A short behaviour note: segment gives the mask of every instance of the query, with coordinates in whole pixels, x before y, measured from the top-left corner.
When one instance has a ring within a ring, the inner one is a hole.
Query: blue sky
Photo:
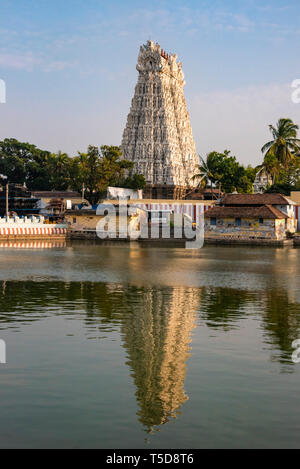
[[[269,138],[268,124],[273,123],[280,117],[290,117],[300,124],[300,106],[291,102],[291,82],[300,77],[299,41],[300,37],[300,0],[239,0],[157,1],[109,0],[0,0],[0,78],[7,82],[7,103],[0,105],[0,138],[14,137],[53,151],[62,150],[72,154],[85,150],[88,144],[120,144],[137,77],[136,62],[139,46],[150,38],[159,43],[165,51],[176,52],[182,61],[186,82],[185,92],[197,150],[202,155],[212,150],[230,149],[242,163],[258,164],[261,158],[260,148]]]

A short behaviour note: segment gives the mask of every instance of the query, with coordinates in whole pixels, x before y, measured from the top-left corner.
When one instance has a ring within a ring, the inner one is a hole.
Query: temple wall
[[[210,225],[210,218],[205,218],[205,238],[213,237],[228,238],[232,237],[237,238],[258,238],[279,239],[283,239],[285,236],[285,220],[264,219],[264,223],[261,225],[257,219],[245,218],[241,219],[241,226],[236,226],[234,218],[217,218],[216,225]]]

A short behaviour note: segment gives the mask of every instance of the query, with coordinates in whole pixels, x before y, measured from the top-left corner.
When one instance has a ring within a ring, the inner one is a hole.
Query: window
[[[261,224],[261,226],[264,222],[263,218],[259,218],[259,224]]]
[[[213,217],[211,218],[210,219],[210,225],[215,226],[216,226],[216,219],[217,218]]]
[[[236,226],[241,226],[241,218],[236,218],[235,221]]]
[[[76,223],[76,217],[73,217],[73,223]]]

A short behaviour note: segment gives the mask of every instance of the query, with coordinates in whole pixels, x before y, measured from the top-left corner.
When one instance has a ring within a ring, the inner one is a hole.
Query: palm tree
[[[300,139],[297,138],[297,130],[299,129],[298,125],[294,124],[292,120],[288,118],[282,118],[278,120],[275,128],[273,125],[269,125],[269,128],[273,136],[273,140],[265,144],[261,149],[262,153],[265,153],[265,157],[272,155],[276,157],[279,163],[283,168],[288,169],[289,163],[293,161],[295,157],[300,151]]]
[[[53,183],[56,190],[66,190],[70,182],[69,173],[70,160],[69,156],[65,153],[58,151],[58,153],[53,153],[49,155],[48,164],[49,162],[49,168],[52,174],[50,175]]]
[[[206,159],[206,162],[199,154],[200,162],[200,163],[201,164],[197,165],[197,173],[193,175],[191,179],[194,181],[197,180],[199,181],[197,185],[198,188],[205,188],[209,181],[210,183],[211,193],[213,192],[212,189],[212,184],[214,179],[214,175],[210,166],[209,162],[209,158]]]
[[[276,177],[279,173],[280,169],[280,164],[277,158],[274,154],[270,153],[267,153],[264,158],[264,160],[262,164],[259,168],[264,169],[266,173],[268,173],[272,178],[272,184],[276,183],[275,182]]]

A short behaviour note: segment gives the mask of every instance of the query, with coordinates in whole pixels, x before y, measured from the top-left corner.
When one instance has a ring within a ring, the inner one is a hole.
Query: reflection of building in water
[[[33,240],[31,241],[0,241],[0,248],[5,248],[28,249],[48,249],[61,247],[62,248],[66,247],[66,240],[55,240],[43,241],[37,240]]]
[[[152,427],[165,423],[169,417],[176,417],[176,412],[188,398],[184,390],[184,382],[186,371],[186,360],[189,354],[189,347],[191,331],[195,324],[195,312],[199,302],[198,289],[177,287],[161,290],[153,288],[144,293],[140,301],[132,304],[132,314],[127,316],[122,328],[124,336],[124,345],[128,353],[129,360],[128,362],[133,372],[134,381],[137,388],[136,395],[140,409],[138,413],[140,420],[150,432]]]

